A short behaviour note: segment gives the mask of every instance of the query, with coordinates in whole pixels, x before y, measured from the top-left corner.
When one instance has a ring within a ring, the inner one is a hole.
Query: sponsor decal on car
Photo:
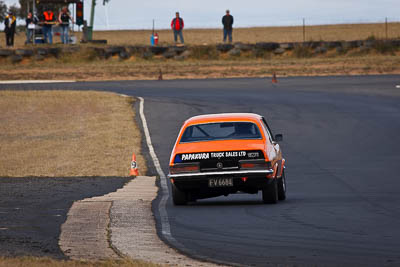
[[[210,158],[210,154],[208,153],[196,153],[192,154],[183,154],[181,155],[182,161],[191,160],[201,160],[208,159]]]
[[[199,153],[195,153],[181,154],[180,157],[182,161],[202,160],[211,159],[231,158],[238,157],[246,157],[247,153],[246,151],[228,151],[224,152],[213,152]]]
[[[190,153],[176,154],[174,162],[176,163],[189,162],[193,161],[214,160],[237,159],[235,160],[246,159],[251,159],[264,158],[262,152],[260,151],[221,151],[219,152],[208,152],[194,153]]]

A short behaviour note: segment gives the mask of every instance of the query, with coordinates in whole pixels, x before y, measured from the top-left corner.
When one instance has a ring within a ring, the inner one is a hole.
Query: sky
[[[178,10],[185,22],[185,28],[221,28],[221,18],[224,14],[226,9],[230,9],[235,20],[234,27],[272,26],[288,26],[301,25],[304,17],[307,25],[351,23],[384,22],[386,17],[391,21],[400,21],[400,0],[292,0],[278,1],[256,0],[152,0],[112,0],[103,7],[103,0],[97,0],[96,12],[94,29],[100,30],[127,29],[151,29],[153,18],[157,29],[165,29],[170,27],[171,20]],[[89,22],[91,0],[84,0],[85,11],[85,17]],[[17,3],[19,0],[3,0],[7,5]],[[74,10],[71,5],[70,10]]]

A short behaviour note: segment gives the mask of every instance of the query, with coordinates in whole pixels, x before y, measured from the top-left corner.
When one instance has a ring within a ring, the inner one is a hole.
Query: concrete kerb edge
[[[86,199],[75,201],[72,205],[68,212],[66,221],[62,225],[58,243],[61,250],[65,256],[71,259],[84,260],[102,260],[114,258],[118,255],[109,247],[107,232],[108,234],[108,225],[110,225],[111,219],[109,215],[112,204],[112,201],[106,200],[91,200],[91,198],[86,198]],[[93,214],[88,214],[88,209],[95,212]],[[95,217],[98,220],[90,220]],[[105,221],[107,225],[103,225]]]
[[[119,256],[121,258],[126,258],[126,257],[117,247],[112,244],[112,237],[111,220],[111,209],[113,208],[114,202],[115,201],[111,201],[111,205],[109,210],[108,211],[109,223],[108,223],[106,231],[107,231],[107,241],[110,248],[111,249],[113,250],[115,254]]]
[[[156,219],[151,207],[158,194],[159,188],[156,183],[156,177],[140,176],[132,180],[116,191],[104,195],[85,199],[74,202],[68,213],[67,219],[62,226],[59,241],[60,248],[69,259],[88,260],[130,259],[177,266],[182,265],[198,266],[213,265],[186,256],[176,249],[166,245],[159,237],[157,233]]]
[[[92,221],[92,218],[85,218],[85,210],[80,210],[78,209],[83,206],[78,204],[87,203],[85,204],[94,203],[109,203],[109,206],[105,213],[105,218],[96,217],[100,222],[103,218],[108,222],[104,229],[95,229],[96,233],[102,235],[101,232],[105,231],[104,239],[106,244],[103,243],[103,248],[106,247],[112,251],[111,259],[114,255],[118,258],[127,258],[112,242],[112,222],[111,211],[114,205],[114,203],[118,198],[119,193],[116,191],[122,190],[128,185],[137,179],[133,178],[121,188],[113,192],[100,196],[96,196],[79,200],[74,202],[68,212],[66,221],[62,225],[58,243],[61,250],[65,256],[71,259],[76,259],[91,260],[95,259],[102,260],[104,254],[99,250],[86,245],[86,246],[83,250],[90,251],[85,255],[80,254],[81,248],[86,244],[79,244],[79,240],[76,240],[70,236],[76,235],[75,229],[69,229],[75,219],[83,219],[85,222]],[[89,235],[85,236],[89,231],[82,231],[82,229],[78,227],[83,236],[82,240],[89,240],[93,237]],[[155,177],[149,177],[143,176],[141,178],[145,179],[149,178],[152,179]],[[110,250],[106,254],[111,255]],[[86,222],[83,226],[88,227]],[[94,228],[92,224],[91,231]],[[155,184],[153,188],[157,188]],[[97,257],[92,256],[97,255]]]

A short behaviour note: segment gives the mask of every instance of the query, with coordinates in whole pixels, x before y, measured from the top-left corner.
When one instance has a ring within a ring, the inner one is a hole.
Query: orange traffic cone
[[[274,71],[272,78],[272,83],[278,83],[277,76],[276,78],[276,74]]]
[[[133,177],[139,176],[138,167],[136,160],[135,152],[134,154],[133,152],[132,158],[130,172],[129,176],[135,176]]]

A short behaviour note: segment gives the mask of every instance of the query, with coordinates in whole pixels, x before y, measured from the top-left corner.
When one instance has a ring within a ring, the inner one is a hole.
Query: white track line
[[[204,261],[214,262],[220,265],[226,266],[224,265],[236,266],[236,264],[227,262],[219,261],[209,258],[205,256],[198,255],[193,251],[187,248],[173,237],[171,233],[170,224],[166,208],[167,201],[169,196],[169,192],[167,182],[167,178],[165,174],[162,170],[159,160],[155,152],[154,148],[152,144],[148,127],[146,119],[144,113],[144,99],[141,97],[137,97],[140,101],[139,111],[146,139],[146,142],[149,149],[150,155],[152,159],[158,174],[160,176],[161,192],[161,198],[160,202],[158,206],[158,210],[160,215],[161,225],[161,233],[167,241],[180,251],[193,256]],[[207,263],[203,263],[199,266],[207,266]]]
[[[139,110],[141,118],[146,139],[146,142],[149,149],[150,155],[154,163],[157,172],[160,177],[161,191],[161,199],[158,208],[161,220],[161,232],[164,237],[171,243],[175,245],[179,244],[171,234],[169,220],[168,215],[166,209],[166,205],[168,198],[169,194],[167,182],[167,178],[162,169],[158,158],[156,154],[152,144],[148,127],[146,119],[144,113],[144,100],[142,97],[138,97],[140,101],[140,106]]]
[[[0,81],[0,84],[25,84],[42,83],[70,83],[77,82],[74,80],[10,80],[6,81]]]
[[[400,88],[400,85],[396,85],[396,88]]]

